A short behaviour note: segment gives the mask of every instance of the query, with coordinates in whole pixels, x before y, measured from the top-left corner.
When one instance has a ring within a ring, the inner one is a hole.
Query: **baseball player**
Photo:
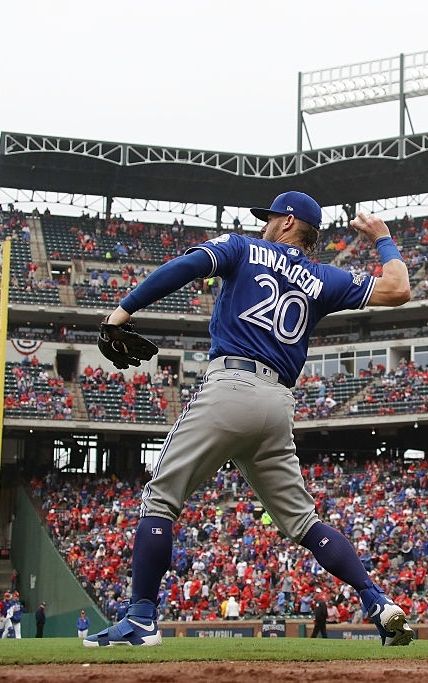
[[[77,633],[78,638],[83,639],[88,635],[89,624],[89,620],[86,615],[85,609],[82,609],[76,623]]]
[[[21,623],[23,611],[22,605],[20,601],[20,595],[18,591],[13,591],[13,602],[11,618],[12,625],[15,632],[15,638],[21,639]]]
[[[13,625],[11,618],[13,614],[13,599],[12,594],[8,591],[6,591],[2,602],[3,604],[2,612],[4,619],[2,627],[3,629],[1,638],[4,639],[11,637],[11,632],[14,632]]]
[[[172,526],[188,496],[204,481],[213,475],[229,458],[234,461],[281,532],[311,551],[322,567],[357,590],[365,609],[376,625],[384,645],[407,645],[414,635],[407,623],[404,612],[371,580],[348,539],[318,519],[312,498],[304,487],[292,434],[294,401],[291,389],[305,364],[310,333],[321,318],[335,311],[373,306],[398,306],[410,300],[410,289],[407,269],[390,235],[387,225],[376,217],[359,214],[350,224],[375,246],[383,266],[382,278],[353,274],[330,265],[315,263],[308,257],[317,242],[322,210],[313,198],[300,192],[287,192],[277,196],[269,208],[252,208],[252,214],[265,222],[260,239],[229,233],[189,249],[185,254],[160,267],[123,299],[101,328],[99,347],[119,367],[137,364],[122,336],[131,315],[199,277],[222,277],[222,287],[215,304],[210,325],[211,342],[210,361],[201,388],[182,413],[165,440],[152,480],[146,486],[142,494],[141,517],[134,541],[132,599],[125,617],[115,625],[83,640],[84,646],[156,645],[162,642],[156,620],[158,592],[162,577],[171,564]]]

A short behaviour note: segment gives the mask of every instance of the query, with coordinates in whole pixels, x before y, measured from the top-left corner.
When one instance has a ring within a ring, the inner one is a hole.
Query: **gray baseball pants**
[[[300,541],[314,523],[318,521],[312,497],[304,488],[292,432],[294,409],[294,400],[291,390],[278,383],[278,374],[256,360],[256,373],[242,370],[224,369],[224,356],[210,362],[201,389],[189,403],[166,438],[152,479],[145,487],[142,498],[141,516],[159,516],[176,521],[185,501],[199,485],[215,474],[222,465],[230,459],[236,464],[279,529],[293,540]]]

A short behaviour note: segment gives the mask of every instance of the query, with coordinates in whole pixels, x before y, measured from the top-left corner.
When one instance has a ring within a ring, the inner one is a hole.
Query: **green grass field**
[[[278,639],[243,638],[239,639],[213,639],[173,638],[165,639],[162,647],[144,648],[119,647],[111,648],[84,648],[78,639],[60,638],[56,639],[44,639],[0,640],[0,665],[26,664],[111,663],[186,661],[308,661],[388,659],[428,660],[428,641],[417,641],[408,647],[382,648],[377,641],[353,641],[292,638]]]

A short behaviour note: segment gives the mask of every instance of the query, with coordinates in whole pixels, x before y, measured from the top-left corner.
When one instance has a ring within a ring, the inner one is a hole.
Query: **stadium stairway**
[[[421,300],[422,299],[428,298],[428,296],[426,288],[424,282],[425,282],[423,279],[422,281],[418,283],[412,291],[412,298],[415,299]]]
[[[410,277],[410,282],[412,289],[412,297],[418,298],[420,293],[424,291],[425,276],[426,270],[426,265],[424,262],[419,269]]]
[[[86,270],[84,262],[82,258],[72,258],[71,263],[71,279],[70,283],[71,285],[75,284],[79,284],[83,283],[86,277]]]
[[[214,302],[213,298],[211,294],[202,294],[199,296],[201,303],[200,307],[201,309],[201,313],[204,315],[211,315],[213,310]]]
[[[350,406],[355,404],[364,399],[365,396],[370,388],[381,383],[383,377],[373,377],[370,381],[363,385],[360,391],[353,395],[347,402],[340,406],[340,409],[335,412],[335,416],[345,416],[349,415]]]
[[[89,419],[86,407],[81,388],[78,382],[66,381],[64,383],[66,389],[69,391],[73,398],[73,411],[72,413],[73,419],[80,420],[85,420],[85,421]]]
[[[40,217],[39,218],[33,216],[29,218],[30,236],[30,243],[31,257],[32,261],[38,265],[38,274],[43,278],[51,278],[51,272],[50,263],[47,258]]]
[[[58,295],[61,303],[65,306],[70,306],[74,307],[77,306],[73,287],[69,285],[59,285],[58,290]]]
[[[338,253],[336,257],[333,259],[332,264],[336,266],[339,266],[350,256],[352,251],[357,247],[360,241],[360,237],[357,235],[353,241],[348,244],[346,248],[342,251]]]
[[[179,396],[178,389],[174,387],[165,387],[163,391],[164,391],[164,395],[168,401],[168,406],[165,412],[167,424],[174,424],[178,417],[182,411],[181,401]]]

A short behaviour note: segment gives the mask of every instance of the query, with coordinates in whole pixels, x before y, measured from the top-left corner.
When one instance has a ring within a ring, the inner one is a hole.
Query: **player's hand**
[[[350,226],[362,234],[373,244],[381,237],[390,237],[390,232],[388,226],[379,218],[372,214],[369,215],[359,212],[356,217],[350,221]]]

